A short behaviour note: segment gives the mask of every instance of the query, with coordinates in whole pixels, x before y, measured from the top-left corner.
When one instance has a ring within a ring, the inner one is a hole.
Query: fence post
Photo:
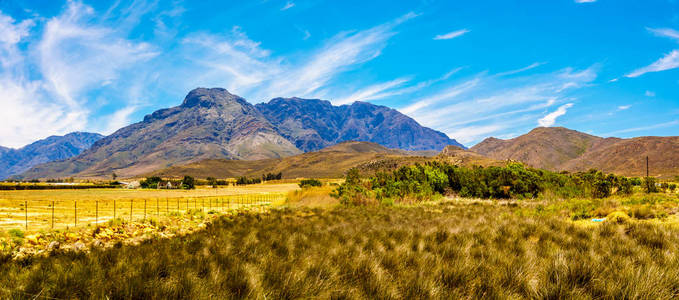
[[[55,201],[52,201],[52,208],[51,225],[51,229],[54,229],[54,215],[55,205]]]
[[[77,214],[77,200],[75,200],[74,203],[74,212],[75,218],[74,222],[75,226],[73,227],[77,227],[77,219],[78,221]]]
[[[28,230],[28,211],[27,200],[25,200],[25,229]]]
[[[130,199],[130,222],[132,222],[132,217],[133,203],[133,199]]]

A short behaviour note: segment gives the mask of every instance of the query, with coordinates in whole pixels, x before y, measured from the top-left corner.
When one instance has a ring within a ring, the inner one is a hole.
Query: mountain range
[[[52,136],[35,142],[19,149],[13,149],[4,147],[0,147],[0,179],[4,179],[12,175],[21,173],[37,165],[48,162],[66,159],[79,154],[104,136],[96,133],[79,132],[75,132],[62,136]]]
[[[604,138],[595,136],[561,127],[540,127],[516,138],[504,140],[495,138],[488,138],[474,146],[470,150],[496,160],[514,160],[522,162],[534,167],[558,171],[585,171],[591,169],[595,169],[610,173],[629,176],[646,176],[646,157],[649,157],[649,170],[651,176],[662,177],[667,177],[679,174],[679,137],[639,137],[626,139],[616,138]]]
[[[350,105],[334,106],[328,101],[313,99],[289,98],[276,98],[267,103],[256,104],[256,108],[276,127],[281,135],[294,142],[297,147],[304,152],[315,151],[345,141],[370,141],[390,148],[408,150],[441,150],[448,145],[464,146],[440,132],[421,126],[413,119],[393,109],[364,102],[355,102]]]
[[[488,138],[468,150],[445,134],[420,125],[411,118],[387,107],[361,102],[334,107],[329,101],[297,98],[275,98],[268,102],[252,105],[244,99],[221,88],[197,88],[188,93],[181,105],[157,111],[144,117],[142,121],[125,127],[106,137],[95,134],[75,133],[60,137],[51,137],[17,150],[0,147],[0,177],[21,173],[20,178],[109,177],[114,173],[123,177],[153,175],[176,176],[183,172],[214,177],[249,175],[254,176],[261,172],[284,172],[287,176],[338,176],[351,166],[359,166],[365,169],[391,168],[412,162],[423,162],[443,150],[436,159],[464,165],[500,165],[507,160],[520,161],[530,166],[557,171],[585,171],[591,168],[627,176],[644,176],[647,155],[651,176],[667,177],[679,174],[679,137],[604,138],[561,127],[538,127],[523,135],[510,139]]]
[[[357,140],[373,142],[389,147],[411,150],[440,150],[448,144],[461,145],[444,134],[421,126],[411,118],[387,107],[360,102],[351,105],[333,106],[328,101],[293,98],[278,98],[256,106],[222,88],[198,88],[190,91],[180,106],[159,110],[144,117],[143,121],[127,126],[100,140],[77,156],[61,161],[56,161],[36,166],[19,176],[23,178],[86,177],[108,177],[114,173],[124,177],[131,177],[167,167],[210,159],[255,160],[285,157],[316,150],[348,140]]]

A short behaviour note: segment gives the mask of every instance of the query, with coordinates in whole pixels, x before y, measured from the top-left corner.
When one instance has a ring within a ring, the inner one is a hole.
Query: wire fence
[[[57,229],[64,229],[90,226],[107,222],[114,219],[121,219],[127,221],[145,222],[151,219],[159,219],[182,214],[192,211],[201,211],[205,213],[221,213],[237,209],[264,210],[274,202],[285,200],[285,194],[243,194],[239,195],[191,197],[108,200],[92,200],[88,199],[70,200],[19,200],[7,201],[0,206],[0,229],[22,229],[27,231]]]

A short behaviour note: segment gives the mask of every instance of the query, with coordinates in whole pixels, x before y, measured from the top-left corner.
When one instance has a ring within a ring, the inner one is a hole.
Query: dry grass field
[[[676,226],[638,221],[618,223],[607,222],[585,227],[555,215],[524,216],[520,211],[521,206],[462,201],[445,201],[437,203],[398,206],[277,209],[264,213],[249,213],[222,217],[196,233],[170,239],[150,239],[143,244],[93,249],[90,253],[57,251],[45,257],[0,260],[0,298],[32,299],[36,296],[63,299],[179,299],[291,299],[306,298],[339,299],[669,299],[679,297],[679,230]]]
[[[296,183],[275,183],[215,188],[199,188],[194,190],[116,189],[66,190],[40,190],[0,191],[0,230],[20,229],[26,231],[33,231],[90,226],[96,223],[102,223],[115,218],[137,221],[152,217],[157,218],[165,217],[172,213],[185,212],[190,209],[223,211],[244,206],[268,205],[269,203],[284,201],[286,194],[299,188]]]

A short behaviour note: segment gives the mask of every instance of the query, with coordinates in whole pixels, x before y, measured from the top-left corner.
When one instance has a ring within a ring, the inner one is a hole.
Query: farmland
[[[199,188],[194,190],[120,189],[56,190],[42,190],[0,191],[0,229],[6,230],[19,228],[30,231],[53,229],[62,229],[92,225],[96,222],[102,223],[115,218],[122,218],[135,221],[142,221],[147,218],[167,217],[170,213],[185,212],[190,209],[211,210],[223,211],[245,205],[251,206],[267,204],[276,201],[282,201],[286,193],[299,187],[294,183],[271,183],[242,186],[233,186],[217,188]]]

